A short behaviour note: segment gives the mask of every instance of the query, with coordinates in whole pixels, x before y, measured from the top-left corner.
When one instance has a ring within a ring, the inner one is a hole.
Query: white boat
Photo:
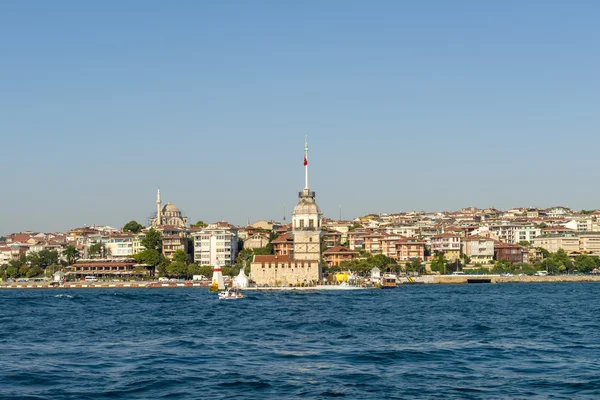
[[[245,296],[240,292],[242,291],[236,288],[226,288],[224,292],[219,292],[218,297],[219,295],[219,299],[227,299],[225,300],[236,299],[245,298]]]

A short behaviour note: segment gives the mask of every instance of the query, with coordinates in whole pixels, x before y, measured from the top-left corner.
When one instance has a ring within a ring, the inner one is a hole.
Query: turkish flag
[[[308,161],[306,155],[304,157],[304,166],[307,166],[308,165]]]

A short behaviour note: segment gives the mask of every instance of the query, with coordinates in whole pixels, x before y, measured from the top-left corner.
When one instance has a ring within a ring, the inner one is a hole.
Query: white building
[[[105,246],[108,250],[108,254],[113,258],[119,259],[124,258],[131,259],[134,253],[133,248],[133,243],[135,235],[130,233],[121,233],[110,235],[107,239]]]
[[[478,236],[471,236],[464,239],[463,244],[463,253],[467,255],[471,260],[472,263],[477,264],[488,264],[493,262],[494,254],[494,239]]]
[[[204,228],[196,229],[192,228],[191,233],[194,240],[194,262],[200,265],[232,265],[235,261],[237,257],[238,247],[238,231],[236,227],[224,222],[219,222],[215,224],[211,224]]]
[[[534,238],[535,238],[541,234],[541,229],[533,224],[514,224],[507,223],[499,225],[491,225],[488,230],[498,237],[503,242],[511,244],[517,244],[522,241],[532,242]]]

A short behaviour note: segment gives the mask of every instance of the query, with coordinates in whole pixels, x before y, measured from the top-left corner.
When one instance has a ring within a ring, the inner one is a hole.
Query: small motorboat
[[[245,297],[238,288],[226,288],[224,292],[219,292],[218,297],[219,295],[219,299],[228,299],[226,300],[233,299],[238,299],[245,298]]]

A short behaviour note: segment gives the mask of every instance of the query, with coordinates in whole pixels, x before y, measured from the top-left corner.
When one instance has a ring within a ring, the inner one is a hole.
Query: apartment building
[[[194,262],[200,265],[230,265],[235,262],[238,252],[238,231],[236,227],[225,222],[219,222],[200,229],[193,229],[191,234],[194,240]]]
[[[533,247],[539,247],[545,249],[550,252],[553,253],[561,249],[565,250],[567,252],[576,251],[580,251],[580,238],[573,234],[565,234],[563,235],[551,235],[541,236],[533,239],[531,243]]]
[[[431,250],[433,254],[439,253],[443,253],[448,261],[453,261],[460,257],[461,247],[461,237],[455,234],[449,233],[438,234],[430,238]]]
[[[533,239],[541,234],[541,229],[533,224],[529,224],[507,223],[509,224],[491,225],[488,230],[498,237],[500,241],[511,244],[517,244],[522,241],[532,242]]]
[[[469,257],[474,264],[478,263],[483,265],[493,263],[494,255],[494,239],[480,236],[470,236],[465,238],[463,244],[463,253]]]

